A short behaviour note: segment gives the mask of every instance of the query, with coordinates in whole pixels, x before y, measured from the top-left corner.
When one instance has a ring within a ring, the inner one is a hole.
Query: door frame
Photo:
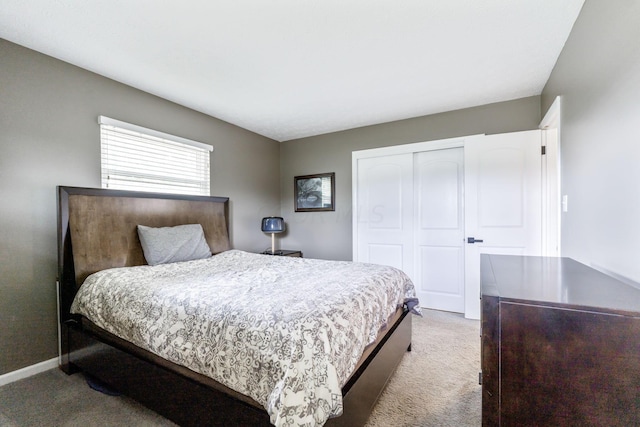
[[[547,111],[538,128],[542,130],[542,143],[546,148],[546,155],[543,161],[543,201],[543,256],[561,256],[561,177],[560,170],[561,166],[560,151],[561,97],[557,96]]]
[[[560,235],[559,228],[560,208],[558,199],[560,179],[559,144],[559,128],[553,128],[556,132],[548,132],[541,122],[540,128],[543,129],[541,145],[545,146],[546,153],[542,158],[542,238],[542,255],[551,256],[560,256]],[[357,253],[358,231],[358,190],[357,186],[358,178],[358,160],[368,158],[453,148],[464,147],[466,143],[486,136],[486,133],[467,136],[405,144],[356,151],[352,151],[352,261],[358,261]],[[478,311],[469,309],[469,304],[465,304],[465,317],[472,318],[479,318],[479,304]],[[465,299],[480,292],[476,289],[470,289],[465,285]],[[550,109],[559,112],[559,98]],[[559,115],[556,122],[559,123]]]

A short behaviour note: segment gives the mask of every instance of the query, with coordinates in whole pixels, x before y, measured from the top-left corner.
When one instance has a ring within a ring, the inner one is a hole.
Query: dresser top
[[[640,289],[625,283],[569,258],[496,255],[483,254],[481,258],[482,295],[498,297],[502,300],[509,300],[525,302],[538,302],[561,306],[573,306],[583,308],[592,308],[598,311],[611,311],[627,313],[640,313]]]

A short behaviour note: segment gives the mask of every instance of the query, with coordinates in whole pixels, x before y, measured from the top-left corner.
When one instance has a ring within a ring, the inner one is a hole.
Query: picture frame
[[[294,176],[294,198],[295,212],[306,212],[335,211],[335,173],[323,173],[317,174],[298,176]]]

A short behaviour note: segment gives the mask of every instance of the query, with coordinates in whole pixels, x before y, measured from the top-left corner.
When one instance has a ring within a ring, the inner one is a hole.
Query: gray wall
[[[544,112],[558,94],[562,96],[561,129],[562,194],[568,195],[568,212],[562,214],[562,254],[636,281],[640,281],[640,3],[636,0],[619,0],[612,2],[587,0],[542,94],[542,106]]]
[[[540,121],[540,96],[527,98],[366,127],[285,142],[281,144],[281,213],[289,227],[278,243],[282,249],[301,249],[306,257],[345,260],[352,260],[352,178],[351,173],[352,151],[485,133],[490,134],[536,129]],[[293,187],[294,176],[335,171],[336,175],[336,211],[307,213],[294,212]]]
[[[0,39],[0,342],[0,375],[57,356],[57,344],[55,282],[57,270],[55,185],[100,187],[100,165],[98,115],[104,115],[210,144],[215,147],[212,157],[212,194],[231,197],[231,226],[232,244],[237,248],[254,251],[264,249],[261,240],[265,238],[259,229],[260,217],[279,210],[279,143],[100,76]]]

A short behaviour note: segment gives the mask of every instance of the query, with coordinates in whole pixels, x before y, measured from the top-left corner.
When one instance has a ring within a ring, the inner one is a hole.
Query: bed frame
[[[182,426],[270,426],[268,414],[257,402],[205,376],[163,359],[99,328],[80,316],[70,314],[70,307],[77,290],[87,276],[102,269],[123,266],[144,265],[145,261],[136,230],[138,224],[157,227],[194,223],[202,224],[207,242],[214,254],[231,248],[228,230],[228,198],[174,195],[59,186],[58,191],[58,286],[60,331],[60,368],[68,374],[80,371],[139,402]],[[368,350],[343,389],[344,415],[328,420],[326,426],[363,426],[380,394],[411,343],[411,318],[406,310],[399,310],[390,326]]]

